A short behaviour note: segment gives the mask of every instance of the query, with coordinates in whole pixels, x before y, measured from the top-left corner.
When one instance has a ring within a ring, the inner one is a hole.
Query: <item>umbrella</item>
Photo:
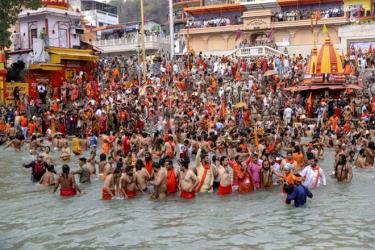
[[[246,107],[246,103],[244,102],[240,102],[236,104],[235,104],[234,108],[236,108],[237,109]]]
[[[264,76],[266,77],[274,75],[278,75],[278,72],[274,70],[269,70],[265,72]]]

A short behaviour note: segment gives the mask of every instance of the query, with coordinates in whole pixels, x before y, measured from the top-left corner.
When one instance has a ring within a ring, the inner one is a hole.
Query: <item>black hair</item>
[[[135,167],[136,165],[136,170],[141,170],[144,166],[144,164],[142,160],[138,159],[136,162]]]
[[[106,154],[102,153],[100,155],[100,161],[106,161]]]
[[[65,164],[65,165],[62,166],[62,170],[64,178],[67,178],[70,171],[70,170],[69,166]]]
[[[221,156],[220,159],[220,164],[222,164],[225,160],[226,158],[227,160],[227,156]]]

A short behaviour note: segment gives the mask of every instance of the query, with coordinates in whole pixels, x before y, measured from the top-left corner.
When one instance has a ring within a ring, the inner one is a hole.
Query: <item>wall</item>
[[[344,7],[345,11],[348,11],[348,6],[353,5],[362,5],[362,7],[363,7],[367,10],[371,10],[371,4],[372,0],[344,0]]]
[[[341,47],[346,50],[348,50],[348,43],[351,41],[375,41],[375,23],[371,23],[373,24],[359,24],[361,25],[356,24],[341,26],[338,33],[340,38],[341,38]]]

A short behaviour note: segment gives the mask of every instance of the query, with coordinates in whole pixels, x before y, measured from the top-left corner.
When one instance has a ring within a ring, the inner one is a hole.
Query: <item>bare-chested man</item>
[[[218,174],[220,177],[220,184],[218,188],[217,194],[220,195],[227,195],[232,193],[232,185],[229,170],[228,160],[226,156],[222,156],[222,157],[220,160],[220,165],[218,168]]]
[[[173,136],[170,135],[167,142],[165,142],[163,152],[163,158],[168,157],[171,159],[174,159],[175,147],[175,145],[173,141]]]
[[[51,193],[55,193],[59,186],[61,186],[60,191],[60,196],[65,197],[71,197],[76,195],[76,191],[78,191],[81,195],[82,193],[79,187],[75,182],[75,180],[74,175],[70,173],[70,169],[68,165],[63,165],[62,169],[62,173],[60,177],[58,179],[54,189]]]
[[[32,155],[36,155],[38,152],[39,148],[43,146],[42,140],[38,140],[36,136],[37,135],[32,135],[31,140],[29,145],[30,149],[30,154]]]
[[[135,177],[135,182],[137,187],[142,193],[146,193],[148,191],[147,182],[149,181],[150,177],[149,173],[148,172],[144,166],[144,164],[142,160],[137,160],[136,165],[136,171],[134,175]]]
[[[167,170],[166,168],[161,166],[162,164],[155,163],[153,167],[154,169],[155,175],[155,179],[151,182],[150,182],[154,187],[154,192],[151,197],[152,199],[157,200],[161,200],[165,198],[166,196],[167,188],[166,184],[167,176]]]
[[[116,168],[113,173],[110,174],[106,176],[103,184],[102,193],[102,200],[110,200],[118,194],[120,189],[121,168],[122,165],[120,167],[116,167]]]
[[[48,165],[47,170],[44,174],[39,182],[39,184],[40,184],[46,187],[54,185],[57,183],[57,179],[55,178],[56,172],[53,165]]]
[[[120,184],[121,192],[125,198],[132,198],[136,197],[136,188],[137,190],[136,182],[136,178],[134,175],[134,168],[131,166],[127,166],[125,172],[126,173],[123,173],[120,179]]]
[[[181,168],[180,169],[179,177],[180,181],[180,187],[179,187],[181,191],[180,197],[184,199],[191,199],[195,197],[195,190],[199,184],[199,182],[198,178],[194,172],[190,169],[189,168],[189,158],[184,158],[179,161],[179,163]]]

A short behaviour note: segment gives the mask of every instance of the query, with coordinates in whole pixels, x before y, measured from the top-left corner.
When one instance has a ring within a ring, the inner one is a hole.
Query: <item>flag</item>
[[[322,32],[324,33],[328,33],[328,30],[325,24],[323,26]]]
[[[313,105],[313,101],[312,92],[311,92],[306,102],[306,110],[309,117],[310,115],[310,114],[312,111]]]
[[[256,146],[258,152],[259,150],[259,143],[258,132],[257,127],[255,122],[254,124],[254,133],[253,131],[254,135],[255,144]],[[259,151],[258,154],[260,153]]]
[[[235,41],[239,40],[239,39],[241,36],[241,31],[239,30],[237,30],[235,34]]]
[[[221,109],[220,114],[221,118],[224,118],[227,112],[226,106],[225,102],[224,95],[222,95],[221,100]]]

